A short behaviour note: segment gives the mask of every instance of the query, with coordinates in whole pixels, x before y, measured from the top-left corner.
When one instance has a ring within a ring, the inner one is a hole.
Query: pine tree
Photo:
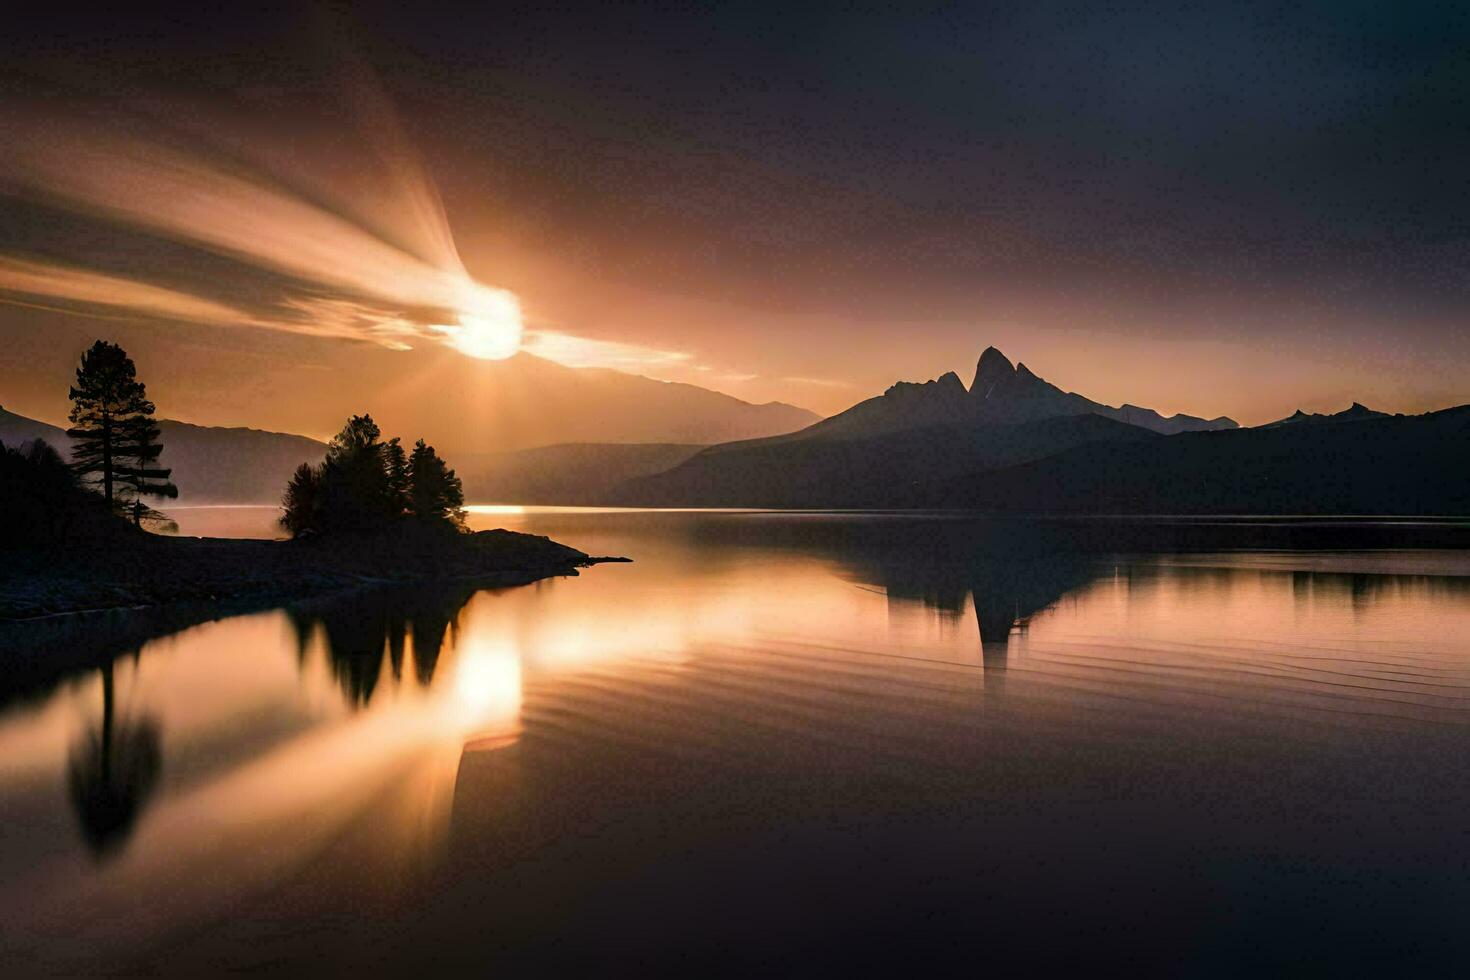
[[[69,417],[73,426],[67,433],[73,440],[73,465],[78,474],[100,483],[108,506],[114,506],[118,470],[125,460],[123,445],[129,428],[139,417],[150,418],[155,408],[146,398],[145,386],[137,378],[134,364],[120,346],[99,340],[83,354],[76,372],[76,384],[68,390],[73,406]]]
[[[394,437],[383,446],[383,463],[387,480],[388,510],[394,519],[401,517],[410,509],[409,491],[410,487],[410,479],[408,459],[398,437]]]
[[[126,488],[131,501],[130,509],[135,525],[140,526],[144,516],[156,518],[162,517],[142,502],[145,496],[176,498],[179,489],[168,480],[172,470],[156,467],[163,448],[158,441],[160,430],[150,415],[138,415],[122,422],[118,451],[115,456],[115,471]]]
[[[299,537],[305,533],[319,531],[319,516],[322,469],[303,462],[293,474],[282,499],[283,512],[279,520],[280,525],[293,537]]]
[[[307,533],[378,532],[392,527],[410,516],[424,523],[464,526],[463,485],[453,470],[421,439],[407,455],[398,437],[382,443],[380,430],[369,415],[353,416],[329,444],[327,455],[321,466],[300,465],[283,493],[280,525],[295,538]]]
[[[462,482],[432,448],[420,438],[416,443],[409,460],[410,490],[410,514],[420,520],[427,522],[444,522],[459,526],[464,523]]]
[[[385,444],[379,441],[380,429],[368,414],[352,417],[330,444],[322,470],[318,509],[319,530],[371,531],[380,530],[394,517],[389,477],[385,465]]]

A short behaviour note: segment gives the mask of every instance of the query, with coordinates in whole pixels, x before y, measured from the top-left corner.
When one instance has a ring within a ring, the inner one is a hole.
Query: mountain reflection
[[[298,604],[285,609],[296,640],[298,662],[305,664],[314,638],[321,635],[328,664],[350,704],[366,706],[380,685],[385,664],[394,683],[402,682],[406,649],[412,652],[412,674],[421,687],[431,684],[448,636],[452,648],[457,639],[460,614],[475,592],[472,588],[433,588],[376,590]]]

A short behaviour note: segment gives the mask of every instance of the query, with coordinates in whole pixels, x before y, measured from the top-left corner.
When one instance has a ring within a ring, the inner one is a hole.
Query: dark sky
[[[330,98],[344,51],[371,68],[440,194],[461,258],[477,280],[519,294],[529,326],[685,356],[646,369],[758,400],[774,397],[833,411],[894,381],[968,370],[983,346],[994,342],[1050,379],[1099,399],[1259,421],[1297,408],[1343,408],[1352,397],[1405,412],[1470,400],[1470,6],[1339,2],[1315,4],[1017,4],[1013,9],[903,4],[860,8],[766,5],[638,7],[484,4],[467,11],[416,4],[356,5],[350,14],[292,8],[86,16],[48,4],[5,38],[6,86],[44,114],[47,101],[134,114],[258,133],[320,172],[353,170],[355,143],[335,138]],[[4,253],[64,259],[69,239],[38,219],[11,222]],[[14,208],[49,208],[30,191],[11,200]]]

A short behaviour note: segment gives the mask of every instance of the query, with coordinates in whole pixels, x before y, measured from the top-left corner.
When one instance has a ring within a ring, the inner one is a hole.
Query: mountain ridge
[[[1470,514],[1470,455],[1462,450],[1470,441],[1470,404],[1417,415],[1380,415],[1348,420],[1341,424],[1270,426],[1174,435],[1141,445],[1081,445],[1039,460],[938,482],[892,502],[892,506],[958,508],[1000,513],[1109,515],[1220,514],[1384,515],[1461,516]]]
[[[898,381],[879,395],[794,433],[714,445],[663,473],[632,478],[612,491],[612,502],[667,506],[880,507],[911,492],[916,483],[956,476],[965,471],[1014,464],[1091,442],[1136,441],[1143,435],[1164,437],[1188,431],[1223,431],[1239,428],[1231,418],[1207,420],[1180,414],[1166,418],[1155,411],[1130,404],[1114,408],[1061,389],[1038,376],[1023,363],[1013,364],[997,347],[989,346],[981,353],[969,388],[953,370],[925,382]]]
[[[173,471],[171,479],[179,488],[178,504],[190,505],[215,504],[256,504],[277,502],[292,472],[303,462],[319,463],[326,453],[327,444],[305,436],[241,426],[205,426],[169,419],[158,419],[162,451],[158,464]],[[70,456],[71,440],[62,428],[0,408],[0,441],[8,445],[39,439],[52,445],[64,458]]]
[[[1299,408],[1290,416],[1255,427],[1258,428],[1270,428],[1288,425],[1303,424],[1315,424],[1356,421],[1372,418],[1398,417],[1370,409],[1355,400],[1348,409],[1335,413],[1307,413]]]

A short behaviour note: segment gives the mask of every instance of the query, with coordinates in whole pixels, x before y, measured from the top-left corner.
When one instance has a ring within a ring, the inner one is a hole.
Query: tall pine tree
[[[151,468],[145,464],[130,466],[140,440],[156,442],[156,429],[150,438],[145,431],[150,424],[154,406],[147,398],[144,384],[137,379],[134,363],[120,346],[99,340],[83,354],[76,372],[76,383],[69,391],[73,406],[69,416],[72,426],[67,433],[73,440],[73,466],[80,476],[100,485],[109,507],[118,504],[118,484],[129,475],[124,470],[145,470]],[[145,461],[156,460],[157,452],[145,447],[142,452],[153,452]]]
[[[143,518],[160,516],[143,503],[143,496],[176,498],[179,490],[168,480],[172,470],[158,467],[157,463],[163,447],[158,441],[160,430],[150,415],[138,415],[123,422],[119,456],[122,462],[117,471],[131,499],[129,509],[136,525],[140,526]]]

